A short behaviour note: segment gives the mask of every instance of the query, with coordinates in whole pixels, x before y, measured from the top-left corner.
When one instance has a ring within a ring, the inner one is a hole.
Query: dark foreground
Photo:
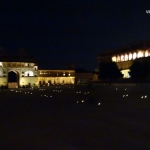
[[[60,150],[78,150],[83,149],[87,150],[89,149],[94,150],[101,149],[105,150],[112,149],[117,149],[121,150],[126,149],[150,149],[150,85],[142,85],[138,86],[134,85],[112,85],[111,87],[103,85],[96,85],[96,92],[94,93],[95,99],[95,103],[89,103],[89,94],[84,92],[88,92],[87,87],[82,85],[80,86],[63,86],[51,87],[44,90],[38,89],[31,90],[27,89],[18,89],[14,91],[6,90],[0,93],[1,133],[0,132],[1,150],[22,150],[27,149],[38,150]]]

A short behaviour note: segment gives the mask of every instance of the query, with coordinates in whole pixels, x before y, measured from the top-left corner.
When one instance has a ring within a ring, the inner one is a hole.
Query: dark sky
[[[70,0],[64,1],[66,0],[44,0],[26,0],[10,1],[4,0],[4,2],[0,2],[0,45],[3,46],[6,51],[11,52],[16,52],[20,47],[24,48],[27,53],[31,52],[39,61],[40,68],[41,67],[52,69],[56,69],[64,67],[67,62],[74,63],[77,68],[84,68],[90,70],[94,70],[97,66],[97,62],[96,57],[98,53],[106,50],[141,40],[150,40],[150,14],[146,14],[146,10],[150,9],[150,1],[128,0],[117,1],[111,0],[80,0],[76,1]]]

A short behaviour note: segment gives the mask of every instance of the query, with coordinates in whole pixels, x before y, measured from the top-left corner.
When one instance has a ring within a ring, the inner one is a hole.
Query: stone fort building
[[[25,86],[40,86],[38,85],[45,86],[61,84],[74,84],[75,80],[75,70],[39,70],[37,60],[32,56],[27,56],[24,51],[23,49],[20,49],[19,53],[14,55],[15,54],[6,54],[3,49],[4,48],[0,48],[0,87],[1,85],[6,86],[8,86],[8,88],[15,88]]]
[[[132,43],[121,47],[115,48],[117,49],[112,49],[100,54],[97,56],[98,64],[99,64],[103,61],[111,61],[116,62],[117,65],[120,70],[121,68],[121,71],[124,76],[124,78],[128,78],[130,77],[128,72],[130,71],[129,68],[133,63],[133,61],[137,59],[141,60],[145,59],[149,61],[150,61],[150,41],[147,41],[143,40],[138,42]]]

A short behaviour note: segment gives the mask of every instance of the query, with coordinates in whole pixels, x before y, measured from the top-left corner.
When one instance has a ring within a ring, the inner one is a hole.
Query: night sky
[[[138,0],[120,0],[115,1],[111,0],[82,0],[76,1],[70,0],[64,1],[66,0],[44,0],[27,0],[9,1],[5,0],[0,2],[0,46],[4,47],[5,51],[12,52],[17,52],[19,48],[24,48],[27,53],[31,53],[38,59],[40,68],[61,69],[68,63],[74,63],[77,68],[84,68],[88,70],[94,70],[97,66],[97,62],[96,57],[98,53],[113,48],[141,40],[150,40],[150,14],[146,14],[146,10],[150,10],[150,1],[139,2]]]

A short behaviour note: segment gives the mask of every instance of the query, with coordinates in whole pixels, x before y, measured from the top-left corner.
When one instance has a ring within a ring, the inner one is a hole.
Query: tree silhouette
[[[100,69],[99,74],[99,78],[102,79],[108,79],[109,80],[109,84],[111,84],[111,80],[113,79],[122,78],[123,76],[123,75],[120,71],[122,70],[118,69],[118,68],[115,62],[102,62],[100,65],[99,71]]]
[[[141,81],[145,78],[147,78],[149,76],[150,72],[150,65],[148,61],[144,60],[143,61],[141,60],[138,60],[134,61],[132,65],[129,69],[130,69],[129,74],[131,77],[131,78],[135,79],[139,79]]]

